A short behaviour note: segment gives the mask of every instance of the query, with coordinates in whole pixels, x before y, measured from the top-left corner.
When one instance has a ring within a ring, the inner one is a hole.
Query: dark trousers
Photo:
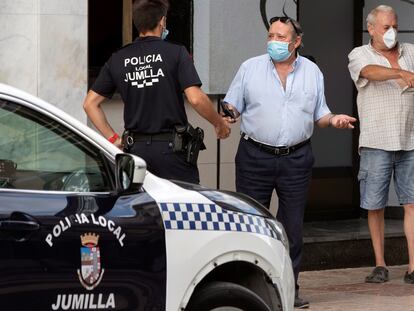
[[[305,205],[314,161],[314,159],[310,142],[287,156],[276,156],[262,150],[256,146],[242,138],[241,138],[236,157],[236,190],[252,197],[268,208],[269,208],[273,189],[278,194],[279,204],[276,218],[284,225],[289,240],[290,250],[290,256],[292,261],[296,285],[296,287],[299,273],[303,247],[303,222]]]
[[[172,179],[199,184],[199,172],[197,166],[186,162],[186,157],[184,153],[173,152],[172,147],[172,142],[168,141],[154,141],[150,139],[146,141],[139,141],[134,143],[129,152],[142,158],[146,161],[148,170],[155,175],[167,179]]]

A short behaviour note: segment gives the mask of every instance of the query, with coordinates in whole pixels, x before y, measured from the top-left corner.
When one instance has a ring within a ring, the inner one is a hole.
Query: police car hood
[[[252,198],[246,195],[239,193],[231,191],[223,190],[216,190],[210,189],[199,185],[173,180],[169,180],[173,183],[185,189],[197,192],[204,196],[218,205],[222,208],[232,211],[259,216],[267,218],[273,218],[272,214],[260,203]]]

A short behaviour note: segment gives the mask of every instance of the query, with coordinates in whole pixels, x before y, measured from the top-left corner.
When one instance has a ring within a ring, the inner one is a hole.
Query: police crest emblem
[[[80,250],[81,252],[81,269],[78,269],[77,271],[79,279],[84,288],[88,290],[92,290],[99,284],[103,277],[104,271],[101,266],[100,255],[100,250],[98,245],[99,235],[91,233],[86,233],[80,236],[82,246]]]

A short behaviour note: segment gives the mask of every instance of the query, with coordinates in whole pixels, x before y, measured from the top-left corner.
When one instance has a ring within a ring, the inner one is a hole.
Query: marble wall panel
[[[51,15],[39,15],[39,75],[38,96],[48,101],[67,112],[81,121],[86,122],[86,116],[82,108],[82,103],[87,91],[87,16],[79,15]]]
[[[0,15],[7,14],[34,14],[36,9],[36,5],[38,0],[1,0],[0,3]]]
[[[73,15],[87,15],[88,5],[88,1],[84,0],[40,0],[40,11],[39,9],[40,14],[52,14]]]
[[[86,123],[86,118],[81,107],[82,101],[86,94],[87,82],[87,1],[81,0],[1,0],[0,5],[0,26],[2,30],[0,34],[0,82],[9,84],[24,90],[45,100],[61,108],[82,121]]]
[[[19,12],[29,12],[31,7],[16,7],[15,11],[19,13],[10,13],[13,11],[11,5],[7,6],[3,2],[0,6],[0,38],[0,82],[16,87],[33,94],[36,94],[37,86],[37,31],[36,33],[37,17],[33,14],[24,14]]]

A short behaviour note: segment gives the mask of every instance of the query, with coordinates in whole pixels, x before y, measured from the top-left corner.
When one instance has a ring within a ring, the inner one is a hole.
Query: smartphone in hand
[[[221,109],[223,112],[225,117],[229,117],[235,120],[236,118],[234,112],[228,108],[225,102],[221,101],[220,104],[221,105]]]

